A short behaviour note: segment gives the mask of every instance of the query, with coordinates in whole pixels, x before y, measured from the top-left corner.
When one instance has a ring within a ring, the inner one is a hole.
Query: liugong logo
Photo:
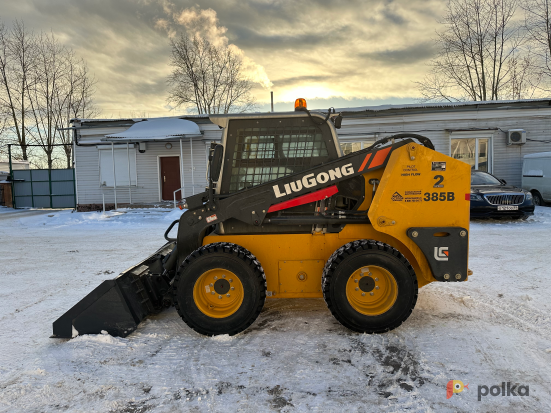
[[[273,190],[276,197],[277,198],[292,194],[294,192],[299,192],[304,188],[312,188],[320,184],[326,184],[327,182],[342,178],[342,176],[347,176],[354,173],[354,169],[352,163],[351,163],[323,172],[318,173],[316,177],[314,173],[308,174],[297,180],[283,185],[284,190],[282,193],[279,185],[274,185]]]
[[[448,261],[448,256],[449,254],[448,247],[434,247],[434,258],[438,261]]]

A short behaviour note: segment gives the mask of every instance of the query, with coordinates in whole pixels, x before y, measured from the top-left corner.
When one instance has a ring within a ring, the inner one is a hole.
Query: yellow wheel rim
[[[353,273],[348,280],[346,287],[346,295],[349,303],[355,310],[364,315],[373,316],[383,314],[392,308],[398,296],[398,286],[394,278],[389,271],[381,267],[375,266],[366,266],[360,268]]]
[[[215,318],[224,318],[232,315],[239,309],[243,301],[244,295],[243,285],[237,276],[233,272],[226,270],[217,268],[208,271],[202,274],[195,283],[193,291],[193,298],[196,305],[201,312],[210,317]]]

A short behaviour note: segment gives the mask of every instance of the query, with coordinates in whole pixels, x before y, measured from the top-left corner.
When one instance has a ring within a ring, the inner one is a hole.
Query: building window
[[[471,169],[480,171],[491,172],[490,163],[490,156],[489,152],[490,142],[490,138],[458,138],[456,139],[451,139],[451,157],[462,161],[470,165]]]
[[[119,146],[114,149],[116,184],[118,186],[137,186],[136,159],[136,149],[131,146],[127,152],[126,145],[124,148]],[[115,182],[113,171],[113,156],[111,147],[99,147],[99,152],[100,186],[113,187]],[[130,178],[129,175],[128,161],[130,161]]]
[[[375,139],[374,139],[370,141],[362,141],[344,142],[340,142],[340,145],[343,155],[347,155],[353,152],[368,148],[370,146],[375,142]]]

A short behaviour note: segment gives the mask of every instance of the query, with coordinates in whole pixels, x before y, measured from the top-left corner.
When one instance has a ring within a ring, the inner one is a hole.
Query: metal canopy
[[[191,121],[177,118],[166,118],[162,119],[146,120],[135,123],[126,130],[122,132],[105,136],[101,141],[118,142],[126,142],[130,141],[134,142],[145,141],[159,141],[176,140],[186,138],[202,137],[200,130],[197,124]]]

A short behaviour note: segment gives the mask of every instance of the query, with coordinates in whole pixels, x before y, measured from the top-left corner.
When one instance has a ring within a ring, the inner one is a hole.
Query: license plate
[[[497,207],[498,211],[511,211],[518,210],[518,206],[499,206]]]

